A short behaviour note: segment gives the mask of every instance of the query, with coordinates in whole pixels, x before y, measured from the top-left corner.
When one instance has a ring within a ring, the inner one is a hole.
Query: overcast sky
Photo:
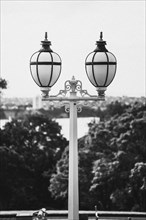
[[[69,79],[74,75],[76,79],[82,80],[83,84],[83,88],[88,90],[92,94],[96,93],[95,88],[89,82],[85,72],[85,57],[96,48],[95,43],[99,38],[100,31],[103,31],[103,37],[107,44],[107,49],[116,56],[118,64],[116,76],[114,80],[107,90],[106,96],[145,96],[145,0],[131,1],[73,1],[6,1],[1,1],[1,76],[8,81],[8,88],[4,93],[4,97],[32,97],[40,93],[39,87],[34,82],[31,77],[29,67],[29,61],[32,54],[41,48],[40,41],[44,39],[44,33],[47,31],[52,44],[53,51],[58,53],[61,57],[63,66],[61,75],[58,81],[52,89],[52,94],[57,93],[58,89],[63,89],[64,82]]]

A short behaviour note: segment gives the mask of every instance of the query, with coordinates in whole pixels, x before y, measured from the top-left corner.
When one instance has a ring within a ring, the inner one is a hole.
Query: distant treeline
[[[106,107],[96,106],[82,106],[82,110],[79,114],[78,112],[78,117],[99,117],[101,121],[102,120],[107,119],[112,116],[116,114],[122,114],[125,110],[126,109],[130,107],[130,104],[126,104],[122,102],[116,101],[110,103],[106,105],[104,106]],[[69,117],[68,113],[65,113],[65,107],[63,106],[59,108],[54,108],[47,110],[43,109],[39,109],[38,111],[46,115],[46,116],[50,116],[52,118],[64,118]]]

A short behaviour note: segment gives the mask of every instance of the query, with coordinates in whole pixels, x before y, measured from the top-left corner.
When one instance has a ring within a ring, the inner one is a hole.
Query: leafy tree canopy
[[[7,87],[7,81],[4,79],[0,78],[0,88],[2,89],[6,89]]]
[[[0,209],[35,209],[43,207],[52,207],[53,201],[50,194],[48,190],[48,184],[50,176],[55,169],[56,162],[60,159],[62,152],[67,144],[66,138],[65,140],[60,133],[61,128],[56,122],[41,114],[34,114],[30,115],[26,115],[22,118],[15,119],[5,125],[4,129],[0,131],[1,138],[0,155],[1,160],[0,173],[0,187],[1,191],[0,204]]]
[[[79,173],[80,195],[80,209],[93,209],[96,204],[98,209],[107,210],[129,210],[146,211],[145,207],[146,189],[145,171],[146,161],[146,107],[140,103],[135,103],[135,104],[127,108],[121,113],[116,114],[112,117],[97,124],[94,121],[89,124],[89,132],[87,136],[79,140]],[[51,177],[50,191],[55,198],[62,198],[67,199],[68,157],[68,150],[66,149],[63,154],[62,157],[57,164],[56,172]]]

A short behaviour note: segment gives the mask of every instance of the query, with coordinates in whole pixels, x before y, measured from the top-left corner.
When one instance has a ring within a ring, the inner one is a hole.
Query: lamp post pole
[[[76,80],[73,76],[72,79],[65,82],[65,86],[64,90],[60,90],[58,94],[55,96],[47,96],[46,91],[47,90],[43,89],[42,88],[43,96],[42,100],[47,101],[62,101],[64,102],[66,111],[69,112],[70,116],[70,123],[69,127],[70,131],[69,140],[69,169],[68,188],[68,220],[79,220],[79,191],[78,170],[78,154],[77,133],[77,114],[78,110],[80,112],[82,108],[81,106],[81,102],[88,101],[97,101],[104,100],[104,95],[94,96],[90,95],[87,91],[82,89],[82,83],[80,80]],[[71,95],[67,96],[67,94],[69,91]],[[78,94],[76,93],[80,93],[80,97]]]
[[[75,101],[70,101],[70,121],[69,128],[70,126],[69,141],[69,175],[68,182],[69,182],[68,187],[68,191],[69,195],[68,198],[68,219],[71,220],[78,220],[79,218],[79,202],[78,177],[78,159],[77,132],[77,105]],[[72,98],[76,97],[76,94],[75,87],[72,83],[72,89],[70,93],[70,97]]]
[[[69,180],[68,189],[68,194],[69,192],[68,201],[68,219],[71,220],[78,220],[79,218],[79,194],[78,171],[78,155],[77,136],[77,106],[76,102],[72,101],[70,101],[70,125],[69,146],[69,175],[68,182]],[[71,93],[70,96],[75,95]]]
[[[85,63],[86,71],[88,77],[90,81],[96,88],[98,96],[94,96],[90,95],[87,91],[82,89],[82,82],[72,77],[72,79],[65,82],[63,90],[60,90],[58,94],[54,96],[49,95],[51,88],[57,81],[59,77],[61,72],[61,68],[62,64],[60,56],[56,53],[50,48],[51,43],[47,38],[47,33],[46,31],[44,41],[41,41],[42,45],[42,48],[31,56],[30,63],[30,69],[32,77],[35,82],[40,88],[42,92],[42,100],[47,101],[63,101],[65,105],[65,110],[70,113],[70,126],[69,149],[69,173],[68,196],[68,220],[79,220],[79,192],[78,169],[78,156],[77,133],[77,112],[81,112],[81,102],[88,101],[96,101],[105,100],[104,92],[113,80],[115,76],[117,63],[115,56],[111,53],[105,48],[106,42],[102,39],[103,35],[101,31],[100,35],[100,39],[96,43],[97,46],[95,50],[87,56]],[[70,93],[68,97],[68,92]]]

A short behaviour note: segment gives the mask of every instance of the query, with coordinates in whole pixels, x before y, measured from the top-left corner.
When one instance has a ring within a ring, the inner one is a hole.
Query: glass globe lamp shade
[[[113,80],[115,76],[117,65],[116,57],[110,52],[105,48],[106,42],[102,40],[102,31],[100,35],[100,40],[96,42],[97,46],[97,48],[92,52],[88,55],[85,61],[85,66],[86,72],[90,82],[95,86],[100,96],[104,96],[104,93],[108,85],[109,86]]]
[[[44,96],[47,96],[51,88],[57,81],[60,75],[61,71],[61,59],[59,55],[57,53],[53,52],[51,48],[50,49],[51,42],[47,40],[47,31],[45,34],[45,40],[40,42],[42,42],[42,48],[38,51],[33,54],[30,59],[30,70],[32,77],[35,82],[40,88],[42,91]]]

